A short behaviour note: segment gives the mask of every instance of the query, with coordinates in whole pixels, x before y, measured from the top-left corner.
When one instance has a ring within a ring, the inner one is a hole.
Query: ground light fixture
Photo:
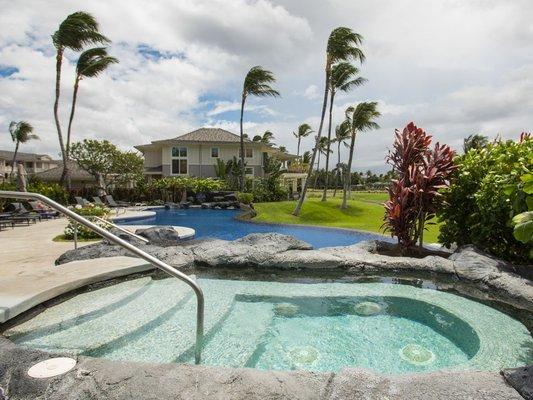
[[[28,373],[30,377],[42,379],[49,378],[64,374],[71,370],[76,364],[76,360],[72,358],[66,357],[59,357],[55,358],[52,358],[38,363],[29,368]]]

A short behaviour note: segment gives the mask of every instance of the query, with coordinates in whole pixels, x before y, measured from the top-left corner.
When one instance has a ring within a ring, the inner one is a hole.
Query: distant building
[[[147,177],[159,178],[169,176],[216,177],[215,166],[218,160],[227,161],[240,157],[240,136],[220,128],[202,128],[171,139],[153,141],[149,144],[135,146],[144,156],[144,170]],[[296,159],[295,155],[287,154],[268,144],[244,139],[244,148],[247,177],[260,177],[264,176],[263,165],[266,155],[276,158],[284,163]]]
[[[17,152],[17,162],[22,162],[24,165],[25,171],[30,175],[42,172],[54,168],[58,165],[58,161],[53,160],[50,156],[44,154],[40,154]],[[0,150],[0,182],[4,181],[9,178],[11,171],[12,164],[14,153],[13,151]],[[17,170],[15,166],[14,173],[16,176]]]

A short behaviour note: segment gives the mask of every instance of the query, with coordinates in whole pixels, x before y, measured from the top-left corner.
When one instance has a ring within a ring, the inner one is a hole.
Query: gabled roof
[[[203,127],[172,139],[151,142],[154,143],[171,141],[178,142],[215,142],[240,143],[240,136],[226,130],[219,128],[207,128]],[[250,142],[250,140],[245,138],[245,142]]]
[[[44,158],[47,161],[51,160],[51,157],[45,154],[41,154],[29,153],[17,152],[17,161],[27,162],[34,161],[42,161]],[[13,159],[14,151],[0,150],[0,159],[11,161]]]

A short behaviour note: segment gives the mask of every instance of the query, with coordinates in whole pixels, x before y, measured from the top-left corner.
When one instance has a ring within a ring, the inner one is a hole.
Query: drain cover
[[[299,311],[299,306],[289,303],[279,303],[274,307],[274,311],[276,315],[284,317],[291,317],[296,315]]]
[[[46,360],[38,363],[32,366],[28,371],[28,376],[35,378],[48,378],[60,375],[65,373],[71,370],[76,364],[76,360],[66,357],[59,357]]]
[[[354,306],[354,310],[358,315],[365,316],[369,316],[376,315],[382,312],[383,308],[381,305],[375,302],[365,301],[366,302],[361,302],[357,304]]]
[[[419,365],[426,365],[432,363],[435,359],[434,353],[422,346],[415,344],[408,344],[400,350],[400,356],[406,361],[412,364]]]
[[[320,353],[314,347],[308,346],[303,347],[296,347],[289,351],[289,355],[294,362],[301,365],[304,364],[311,364],[316,361]]]

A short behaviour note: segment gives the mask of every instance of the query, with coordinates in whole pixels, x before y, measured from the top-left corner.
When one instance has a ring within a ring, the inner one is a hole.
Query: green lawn
[[[253,204],[258,214],[253,220],[258,222],[273,223],[314,225],[355,229],[372,232],[382,232],[380,228],[383,222],[384,209],[381,204],[388,196],[384,193],[373,193],[359,192],[351,194],[353,200],[349,200],[347,210],[341,210],[340,205],[342,200],[338,193],[336,198],[329,198],[327,202],[321,202],[319,198],[314,196],[309,197],[305,202],[299,217],[295,217],[291,214],[297,202],[291,201]],[[438,225],[428,225],[428,229],[424,236],[425,242],[431,243],[437,242],[438,230]]]

